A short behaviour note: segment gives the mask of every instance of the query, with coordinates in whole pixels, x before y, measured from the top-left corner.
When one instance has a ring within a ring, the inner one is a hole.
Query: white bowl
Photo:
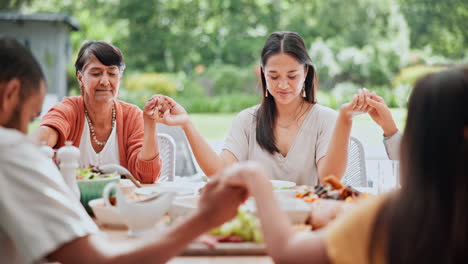
[[[131,180],[127,179],[120,179],[120,187],[122,191],[125,195],[131,195],[133,194],[136,187]]]
[[[118,212],[115,207],[108,207],[106,206],[103,198],[100,198],[89,201],[89,205],[94,213],[99,225],[115,228],[127,228],[127,224],[125,220]]]

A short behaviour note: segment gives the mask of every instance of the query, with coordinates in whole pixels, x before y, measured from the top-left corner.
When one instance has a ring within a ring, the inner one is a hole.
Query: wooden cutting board
[[[249,242],[231,243],[227,243],[225,242],[221,243],[217,243],[214,247],[210,247],[200,242],[194,242],[190,244],[182,254],[184,256],[215,256],[232,255],[243,256],[262,255],[266,255],[266,248],[264,243],[253,243]]]

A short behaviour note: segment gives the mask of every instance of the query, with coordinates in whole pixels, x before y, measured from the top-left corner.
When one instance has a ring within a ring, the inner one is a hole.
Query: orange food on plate
[[[305,185],[296,187],[297,191],[296,198],[302,199],[306,202],[313,202],[319,199],[325,199],[342,200],[346,202],[353,202],[359,198],[363,198],[369,195],[361,192],[355,189],[350,186],[344,186],[335,176],[329,176],[324,179],[324,184],[319,184],[315,186],[307,186]]]

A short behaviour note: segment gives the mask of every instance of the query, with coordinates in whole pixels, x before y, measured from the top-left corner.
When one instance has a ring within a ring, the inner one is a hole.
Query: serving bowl
[[[128,233],[132,236],[139,236],[153,229],[153,228],[160,218],[169,211],[176,193],[172,192],[166,192],[148,199],[144,199],[137,201],[132,201],[126,198],[118,184],[114,183],[109,183],[104,189],[102,196],[106,207],[109,207],[117,213],[127,224],[129,229]],[[111,206],[109,201],[110,195],[114,190],[116,194],[116,201],[117,203],[115,207]]]
[[[119,214],[117,210],[113,207],[106,206],[103,198],[94,199],[88,202],[89,206],[92,210],[97,220],[98,224],[109,227],[114,228],[127,228],[127,223],[125,219]]]

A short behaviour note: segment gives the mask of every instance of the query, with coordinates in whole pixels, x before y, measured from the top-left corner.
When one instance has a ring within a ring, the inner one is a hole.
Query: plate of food
[[[182,254],[187,256],[204,255],[266,255],[266,247],[263,240],[263,236],[258,217],[253,213],[249,211],[244,207],[240,207],[236,217],[220,226],[201,236],[195,241],[188,246]],[[293,227],[294,232],[308,232],[312,230],[311,225],[303,224],[295,224]]]
[[[324,184],[319,184],[315,186],[307,186],[305,185],[296,187],[297,190],[296,197],[301,199],[306,202],[314,202],[319,199],[326,199],[341,200],[347,202],[353,202],[359,199],[369,196],[369,194],[365,192],[362,192],[350,186],[346,186],[341,183],[336,177],[332,176],[328,176],[323,180]]]

